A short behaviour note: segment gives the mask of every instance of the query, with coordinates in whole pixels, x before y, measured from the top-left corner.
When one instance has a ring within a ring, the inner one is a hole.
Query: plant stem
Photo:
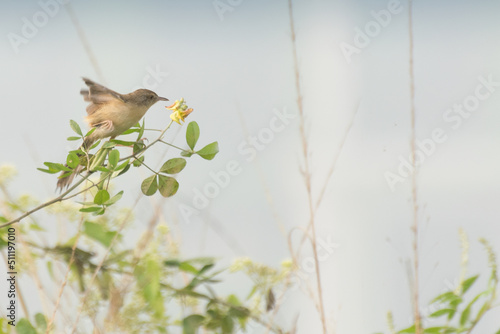
[[[319,262],[317,250],[315,222],[315,213],[312,196],[311,177],[309,162],[309,153],[305,125],[305,117],[304,113],[300,81],[300,73],[299,73],[295,31],[293,13],[292,1],[288,0],[290,21],[291,38],[292,42],[293,56],[296,88],[297,96],[297,102],[300,118],[300,132],[304,161],[304,168],[303,172],[308,199],[309,213],[309,226],[311,229],[311,243],[315,265],[317,289],[319,303],[319,311],[323,330],[323,334],[327,334],[326,319],[324,310],[323,295]]]
[[[92,173],[88,173],[88,174],[78,181],[71,187],[66,191],[59,196],[49,201],[44,203],[25,213],[17,218],[10,221],[6,223],[0,225],[0,228],[2,228],[13,224],[20,221],[21,220],[42,209],[55,203],[65,200],[65,196],[67,195],[76,188],[88,178],[91,174]]]
[[[415,106],[415,85],[413,55],[413,31],[412,8],[412,0],[409,0],[409,65],[410,87],[410,103],[411,125],[411,136],[410,145],[413,171],[411,181],[412,193],[413,221],[412,230],[414,235],[413,246],[414,259],[413,264],[414,275],[413,298],[413,303],[415,327],[415,334],[422,334],[421,314],[419,308],[419,239],[418,212],[417,182],[416,151],[416,137]]]

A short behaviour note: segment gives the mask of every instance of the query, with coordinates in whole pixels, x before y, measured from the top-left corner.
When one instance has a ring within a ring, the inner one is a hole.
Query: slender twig
[[[103,255],[101,260],[98,265],[97,265],[89,283],[89,286],[93,284],[95,280],[107,257],[126,224],[128,219],[132,213],[131,209],[123,219],[122,223],[111,240],[109,245]],[[75,333],[79,320],[81,314],[85,305],[89,292],[92,289],[88,288],[85,292],[81,300],[81,303],[79,308],[72,328],[71,333]],[[133,209],[139,201],[141,197],[139,195],[135,202],[132,206]]]
[[[0,228],[2,228],[13,224],[22,220],[23,219],[40,210],[55,203],[65,200],[65,196],[67,195],[76,188],[87,179],[90,175],[90,174],[85,175],[82,179],[78,181],[71,187],[66,191],[59,196],[38,206],[31,210],[25,213],[17,218],[10,221],[6,223],[0,225]]]
[[[413,303],[415,327],[415,334],[422,334],[422,327],[419,300],[419,245],[418,206],[416,152],[416,142],[415,99],[415,89],[414,66],[413,57],[414,53],[413,46],[413,32],[412,9],[413,4],[411,0],[409,0],[409,8],[408,12],[409,18],[409,65],[410,87],[410,104],[411,126],[411,134],[410,145],[413,171],[411,179],[413,218],[412,230],[414,235],[413,246],[413,265],[414,275],[413,298]]]
[[[160,140],[160,142],[170,146],[177,149],[182,151],[186,151],[186,150],[174,145],[169,143],[162,140]]]
[[[312,196],[311,177],[311,173],[309,163],[309,151],[305,127],[305,117],[303,107],[302,95],[300,82],[300,73],[299,73],[295,31],[293,15],[293,10],[292,1],[288,0],[290,21],[291,36],[293,55],[297,101],[300,119],[300,134],[304,159],[304,167],[303,172],[306,189],[308,197],[309,215],[309,226],[311,229],[311,241],[316,272],[316,278],[320,316],[323,330],[323,334],[327,333],[326,319],[324,309],[323,296],[319,263],[316,240],[315,213]]]
[[[67,283],[72,264],[73,264],[76,250],[79,238],[81,234],[81,227],[84,221],[85,214],[80,215],[80,219],[76,237],[74,243],[72,247],[72,252],[69,260],[64,278],[59,290],[58,297],[56,301],[52,315],[47,325],[46,334],[49,334],[53,324],[63,293],[65,287]]]

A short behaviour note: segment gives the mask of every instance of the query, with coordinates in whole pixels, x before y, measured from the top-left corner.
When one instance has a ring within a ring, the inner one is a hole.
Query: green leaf
[[[79,165],[80,161],[80,160],[77,154],[72,152],[70,152],[67,157],[66,163],[70,168],[74,169]]]
[[[59,172],[58,171],[50,170],[49,169],[37,168],[37,170],[47,173],[51,174],[55,174]]]
[[[137,128],[131,128],[127,130],[122,133],[122,135],[130,134],[133,133],[141,131]]]
[[[95,148],[100,144],[101,140],[99,140],[95,142],[89,149],[89,151]]]
[[[190,157],[195,153],[187,151],[182,151],[181,154],[181,156],[186,157]]]
[[[130,159],[128,159],[125,161],[113,170],[118,171],[119,171],[123,169],[127,166],[128,166],[128,165],[130,161]]]
[[[81,137],[71,136],[66,139],[69,141],[76,141],[81,139]]]
[[[91,171],[94,171],[96,167],[98,167],[102,165],[107,156],[109,149],[103,148],[101,148],[93,157],[91,161],[90,168]]]
[[[147,196],[151,196],[151,195],[155,194],[158,188],[157,177],[157,175],[154,175],[147,178],[142,182],[141,187],[142,192]]]
[[[118,163],[120,158],[120,154],[118,150],[114,149],[113,150],[109,152],[108,159],[109,162],[112,167],[116,167]]]
[[[99,206],[90,206],[92,207],[88,207],[80,209],[79,211],[82,212],[86,213],[91,212],[96,212],[101,210],[102,208]]]
[[[145,119],[143,119],[142,126],[141,124],[139,132],[138,134],[137,141],[140,141],[141,140],[144,133],[145,125]]]
[[[82,137],[83,137],[83,134],[80,127],[77,122],[73,121],[75,120],[70,120],[70,125],[74,132],[76,133]]]
[[[16,326],[16,332],[19,334],[37,334],[36,330],[26,318],[21,318],[23,319],[20,319]]]
[[[110,231],[105,228],[102,224],[92,223],[94,222],[84,221],[84,228],[83,232],[89,237],[97,241],[106,247],[109,247],[113,238],[114,238],[117,233],[116,231]]]
[[[397,334],[410,334],[415,333],[415,325],[412,325],[412,326],[397,332]]]
[[[124,192],[122,191],[119,192],[119,193],[114,196],[110,199],[104,202],[103,204],[107,206],[113,205],[114,204],[119,200],[120,200]]]
[[[168,197],[172,196],[178,191],[179,185],[179,184],[176,179],[175,179],[171,177],[162,175],[158,175],[158,186],[160,193],[163,197]]]
[[[166,266],[175,267],[180,267],[178,266],[182,263],[178,260],[165,260],[164,263]]]
[[[137,143],[136,142],[130,141],[125,141],[114,139],[112,140],[110,140],[118,145],[129,147],[130,147]]]
[[[189,147],[193,150],[198,140],[200,134],[200,130],[198,125],[195,121],[191,121],[188,125],[186,132],[186,140]]]
[[[139,157],[140,158],[134,160],[132,164],[133,164],[134,167],[138,167],[142,165],[141,161],[142,162],[144,162],[144,156],[143,156]]]
[[[430,328],[424,329],[424,333],[433,334],[440,334],[444,332],[442,331],[449,328],[447,327],[432,327]]]
[[[96,129],[95,127],[91,128],[85,135],[85,137],[87,137],[91,135]]]
[[[214,142],[212,143],[205,146],[205,147],[198,151],[196,153],[202,157],[204,159],[208,160],[212,160],[219,151],[218,142]]]
[[[449,291],[435,297],[432,301],[432,303],[438,302],[443,303],[445,302],[452,303],[457,301],[462,299],[453,292]]]
[[[103,148],[112,148],[116,146],[116,143],[112,141],[109,141],[103,144]]]
[[[48,329],[47,328],[47,324],[45,316],[41,313],[37,313],[35,316],[35,322],[38,328],[44,330]]]
[[[444,315],[448,315],[453,314],[457,311],[454,309],[441,309],[431,314],[429,317],[434,317],[432,318],[439,317]]]
[[[199,273],[197,269],[190,264],[189,262],[185,261],[186,262],[181,262],[179,265],[179,269],[183,271],[192,273],[196,275]]]
[[[71,172],[72,170],[69,168],[59,163],[44,162],[44,165],[48,167],[49,169],[49,170],[58,172],[61,171],[67,171]]]
[[[475,275],[465,280],[462,285],[462,295],[466,293],[469,289],[475,282],[479,276],[480,275]]]
[[[222,319],[222,321],[221,326],[223,334],[229,334],[233,333],[234,327],[234,322],[232,318],[228,316],[227,316]]]
[[[183,319],[183,334],[196,334],[197,329],[202,325],[205,319],[205,317],[201,315],[197,314],[193,314]]]
[[[94,198],[94,203],[98,205],[102,205],[103,204],[110,199],[110,195],[108,191],[104,189],[102,189],[97,192]]]
[[[160,170],[160,172],[168,174],[176,174],[183,170],[186,165],[186,160],[182,158],[173,158],[164,163]]]
[[[127,163],[123,170],[122,170],[118,173],[118,177],[119,176],[127,172],[130,168],[131,164],[129,164],[129,160],[127,160],[126,163]],[[121,166],[121,164],[118,168],[119,171]]]

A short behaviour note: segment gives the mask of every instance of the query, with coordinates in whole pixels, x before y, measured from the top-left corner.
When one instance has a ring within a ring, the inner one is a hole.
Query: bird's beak
[[[169,99],[162,97],[158,97],[158,101],[169,101]]]

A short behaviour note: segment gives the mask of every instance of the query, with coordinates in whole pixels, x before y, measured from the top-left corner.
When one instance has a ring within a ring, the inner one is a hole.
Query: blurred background
[[[194,110],[187,121],[197,121],[201,129],[200,144],[219,141],[220,153],[212,162],[193,157],[178,178],[180,190],[172,199],[142,197],[136,207],[135,220],[129,236],[131,244],[144,229],[158,202],[167,221],[175,230],[183,257],[215,256],[228,265],[242,255],[274,267],[290,257],[288,235],[295,227],[305,227],[309,220],[307,193],[300,169],[304,165],[295,79],[288,1],[79,1],[29,1],[1,0],[0,5],[0,84],[2,107],[0,122],[1,164],[16,165],[18,176],[11,186],[17,196],[27,192],[43,201],[54,196],[56,177],[36,171],[45,161],[64,162],[67,152],[78,144],[64,140],[71,135],[70,118],[83,125],[86,105],[79,94],[83,75],[123,94],[143,86],[173,101],[183,96]],[[401,173],[410,154],[410,118],[408,1],[295,1],[293,5],[296,36],[314,202],[325,188],[323,199],[316,213],[317,238],[328,248],[320,264],[326,315],[332,333],[361,334],[386,331],[386,312],[392,310],[399,329],[411,325],[412,311],[409,274],[412,258],[412,208],[410,178]],[[499,254],[500,138],[499,2],[486,0],[434,1],[423,0],[413,3],[416,128],[417,141],[425,144],[417,177],[420,232],[420,279],[422,314],[427,317],[429,299],[459,283],[461,255],[459,229],[463,228],[470,241],[469,274],[481,273],[480,282],[486,285],[488,270],[487,256],[477,238],[486,237]],[[298,314],[298,333],[321,333],[321,323],[306,286],[315,291],[315,275],[305,261],[301,285],[306,289],[291,292],[276,321],[288,329]],[[126,190],[121,204],[133,204],[149,171],[140,169],[117,181],[117,188]],[[169,112],[159,102],[146,113],[146,127],[162,128],[169,122]],[[491,333],[498,329],[500,310],[491,311],[474,333]],[[231,279],[221,289],[248,294],[251,281]],[[174,124],[167,140],[185,148],[184,128]],[[239,168],[226,184],[216,185],[213,177],[236,163]],[[48,240],[60,233],[55,222],[44,221]],[[157,165],[175,152],[156,146]],[[311,259],[311,248],[305,245],[301,259]],[[201,193],[208,199],[202,207],[196,207]],[[301,237],[293,236],[293,249],[297,249]],[[432,139],[437,129],[441,143]]]

